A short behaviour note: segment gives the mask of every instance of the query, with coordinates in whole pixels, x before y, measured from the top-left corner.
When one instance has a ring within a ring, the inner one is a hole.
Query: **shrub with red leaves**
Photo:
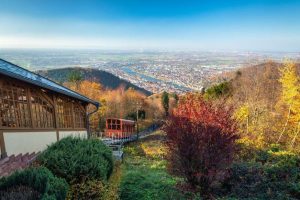
[[[184,178],[187,184],[188,188],[195,192],[200,192],[202,197],[211,198],[213,187],[218,184],[228,176],[228,169],[232,162],[236,147],[234,142],[238,137],[236,133],[237,131],[236,124],[230,115],[232,110],[231,108],[226,109],[219,106],[215,107],[211,103],[204,100],[201,95],[193,94],[189,94],[179,101],[177,108],[169,118],[164,126],[164,130],[167,135],[168,158],[169,170],[171,173]]]

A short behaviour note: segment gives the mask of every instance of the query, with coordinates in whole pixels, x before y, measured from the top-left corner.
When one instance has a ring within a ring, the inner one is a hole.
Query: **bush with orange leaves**
[[[238,138],[237,133],[237,128],[236,123],[231,116],[231,108],[226,109],[219,106],[213,106],[210,102],[206,102],[201,95],[195,94],[188,94],[180,100],[178,106],[174,111],[165,124],[164,129],[167,135],[166,143],[168,148],[168,168],[171,173],[178,176],[183,177],[186,182],[187,189],[191,190],[194,192],[200,192],[201,196],[210,199],[213,193],[213,188],[222,182],[229,174],[228,170],[233,160],[234,154],[236,150],[235,140]]]

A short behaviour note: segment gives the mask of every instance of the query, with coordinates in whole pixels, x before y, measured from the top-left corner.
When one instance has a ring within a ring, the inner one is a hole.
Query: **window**
[[[108,129],[117,130],[121,130],[121,121],[116,119],[108,119],[107,121],[108,125]]]
[[[84,108],[80,103],[81,102],[75,102],[74,105],[75,121],[75,128],[85,128],[86,120],[86,114]]]
[[[48,101],[44,95],[47,96],[47,94],[43,94],[43,91],[36,89],[31,89],[31,102],[32,116],[33,124],[35,128],[54,128],[54,106]]]
[[[31,126],[30,121],[29,105],[25,88],[9,81],[3,81],[0,86],[0,118],[1,126],[4,127],[23,128],[27,128]]]
[[[57,98],[57,105],[58,123],[60,128],[72,128],[73,126],[73,115],[72,111],[73,101],[68,98],[64,97],[61,97]]]
[[[55,102],[53,98],[55,94],[54,94],[49,91],[36,87],[31,87],[31,86],[16,80],[0,76],[0,127],[5,128],[17,129],[17,128],[50,129],[54,129],[56,120],[58,123],[58,128],[74,129],[82,128],[86,128],[86,116],[85,103],[60,95],[56,97],[57,101]],[[56,107],[56,113],[55,113],[55,105]]]

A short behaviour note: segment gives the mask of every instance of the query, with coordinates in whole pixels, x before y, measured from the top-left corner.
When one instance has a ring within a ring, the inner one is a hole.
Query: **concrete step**
[[[36,153],[34,152],[30,154],[28,153],[27,153],[23,155],[21,154],[16,155],[18,156],[12,155],[11,156],[1,159],[0,162],[0,177],[7,176],[18,170],[21,170],[30,166],[30,165],[36,158],[39,153],[40,152]]]

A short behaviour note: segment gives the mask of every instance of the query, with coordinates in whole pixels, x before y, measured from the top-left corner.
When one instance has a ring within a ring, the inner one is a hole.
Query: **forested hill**
[[[74,71],[80,72],[80,73],[85,80],[91,80],[99,82],[104,88],[111,89],[115,89],[121,86],[123,86],[127,89],[131,87],[132,88],[143,93],[148,96],[152,94],[151,92],[137,86],[108,72],[107,72],[100,70],[88,68],[64,68],[60,69],[53,69],[40,71],[36,72],[56,82],[61,83],[68,81],[68,78],[70,74]]]
[[[206,89],[206,97],[214,99],[216,98],[223,97],[232,102],[237,107],[245,105],[250,105],[254,106],[254,110],[258,111],[257,107],[262,106],[266,106],[273,111],[279,104],[282,99],[282,92],[283,88],[281,80],[283,73],[282,71],[284,67],[286,67],[284,63],[278,63],[269,61],[271,62],[263,63],[258,65],[246,67],[240,69],[234,72],[230,72],[219,77],[215,83],[217,83]],[[300,77],[300,63],[294,64],[295,68],[296,77]],[[261,111],[265,113],[265,110],[261,109],[264,111]]]
[[[280,68],[284,67],[283,66],[283,63],[273,62],[274,61],[270,61],[268,62],[263,63],[256,65],[252,65],[241,68],[235,71],[225,72],[227,73],[217,74],[216,76],[212,77],[210,86],[218,84],[227,81],[231,82],[231,83],[245,87],[249,87],[249,89],[253,89],[253,87],[247,83],[246,82],[253,81],[257,84],[261,83],[262,85],[267,81],[272,81],[277,85],[279,84],[278,80],[280,76]],[[295,65],[298,73],[299,76],[300,74],[300,63],[296,63]],[[241,81],[246,81],[242,84]]]

